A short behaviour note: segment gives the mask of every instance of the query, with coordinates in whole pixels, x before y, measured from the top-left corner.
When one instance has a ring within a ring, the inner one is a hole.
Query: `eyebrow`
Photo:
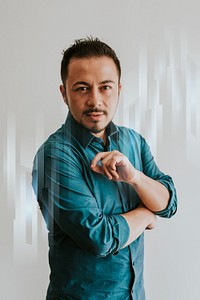
[[[105,80],[99,83],[102,84],[111,83],[115,84],[115,82],[111,80]]]
[[[88,86],[91,85],[87,82],[83,81],[78,81],[74,83],[73,86],[74,87],[77,85],[84,85]],[[111,83],[115,84],[116,83],[112,80],[105,80],[99,83],[100,84],[104,84]]]
[[[77,85],[89,85],[89,83],[82,81],[77,81],[77,82],[73,84],[73,87]]]

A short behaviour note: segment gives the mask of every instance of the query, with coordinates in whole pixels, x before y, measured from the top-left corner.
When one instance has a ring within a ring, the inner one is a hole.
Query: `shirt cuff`
[[[173,184],[169,182],[162,180],[157,180],[166,187],[169,192],[170,196],[169,202],[166,208],[160,211],[155,213],[157,215],[160,217],[166,218],[170,218],[176,213],[177,209],[177,201],[176,190]]]
[[[110,221],[112,223],[113,229],[113,236],[118,242],[117,246],[113,252],[113,254],[116,254],[126,243],[129,237],[130,233],[130,229],[127,222],[126,221],[121,215],[112,215]]]

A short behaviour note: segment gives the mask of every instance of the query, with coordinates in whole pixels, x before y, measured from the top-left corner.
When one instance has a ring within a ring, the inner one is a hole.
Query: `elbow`
[[[88,229],[88,233],[85,237],[84,241],[84,245],[81,245],[86,248],[92,254],[97,257],[105,257],[111,254],[116,254],[121,248],[122,244],[123,246],[127,240],[127,236],[129,236],[129,228],[126,221],[123,217],[119,215],[113,216],[104,216],[101,221],[98,225]],[[83,238],[82,241],[83,243]]]
[[[96,257],[105,257],[110,254],[114,254],[117,251],[115,243],[113,243],[110,241],[106,243],[103,242],[105,241],[95,240],[91,240],[88,244],[87,249],[90,253]]]
[[[174,216],[177,210],[178,209],[172,209],[174,210],[161,211],[156,213],[157,216],[164,218],[168,218],[169,219]]]
[[[160,211],[155,212],[156,215],[163,218],[170,218],[176,214],[177,210],[177,201],[176,199],[175,199],[172,204],[170,200],[170,202],[166,208]]]
[[[173,183],[166,185],[167,190],[168,188],[169,194],[169,200],[167,206],[162,210],[154,212],[157,216],[164,218],[170,218],[176,214],[177,210],[177,197],[176,188],[175,190]]]
[[[177,195],[176,190],[175,188],[172,180],[170,180],[167,185],[164,184],[166,187],[169,193],[169,200],[166,208],[157,212],[156,211],[156,216],[157,215],[163,218],[170,218],[176,214],[177,210]]]
[[[89,249],[92,255],[93,255],[98,258],[105,257],[109,254],[111,253],[107,247],[98,247],[100,246],[96,247],[94,246]]]
[[[81,243],[80,247],[88,251],[93,255],[96,257],[105,257],[111,254],[115,254],[119,249],[120,248],[120,244],[119,237],[114,234],[113,230],[106,230],[106,233],[103,229],[99,232],[95,230],[91,230],[89,234],[85,236],[84,241],[82,238],[80,239]]]

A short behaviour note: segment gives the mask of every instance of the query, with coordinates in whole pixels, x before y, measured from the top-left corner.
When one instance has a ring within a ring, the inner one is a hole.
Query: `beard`
[[[97,134],[105,130],[110,123],[111,122],[110,120],[107,124],[102,127],[98,127],[100,126],[97,124],[99,122],[94,122],[94,125],[88,126],[85,124],[83,123],[85,122],[80,122],[79,124],[88,131],[93,134]]]
[[[84,111],[83,115],[84,117],[79,120],[77,120],[75,116],[71,110],[69,106],[68,107],[70,112],[78,124],[82,126],[82,127],[88,131],[93,134],[97,134],[102,132],[105,130],[112,120],[111,119],[109,120],[108,118],[107,123],[105,120],[104,124],[100,125],[99,123],[101,122],[97,121],[93,121],[88,123],[87,120],[87,114],[94,112],[97,113],[99,112],[105,114],[103,115],[107,116],[107,112],[99,109],[89,109],[85,111]],[[85,116],[86,118],[86,119],[84,118]]]

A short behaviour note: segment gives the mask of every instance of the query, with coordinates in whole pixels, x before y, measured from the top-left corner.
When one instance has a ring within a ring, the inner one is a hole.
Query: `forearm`
[[[168,191],[166,187],[164,185],[157,181],[151,178],[146,176],[145,174],[141,172],[136,170],[134,178],[129,182],[134,188],[138,194],[143,204],[150,210],[155,212],[160,211],[166,208],[168,204],[170,196]]]
[[[138,194],[140,198],[144,205],[150,210],[156,212],[160,211],[166,208],[169,201],[170,196],[168,191],[164,185],[157,181],[147,176],[143,173],[134,168],[126,156],[115,150],[110,152],[102,152],[97,154],[93,160],[91,166],[92,170],[99,173],[103,174],[107,176],[109,180],[123,181],[132,185]],[[101,165],[97,165],[99,161],[101,161]]]
[[[128,246],[130,244],[140,236],[144,231],[148,227],[152,229],[156,220],[156,216],[150,211],[146,208],[144,207],[140,207],[133,210],[123,214],[121,215],[124,217],[128,224],[129,225],[130,233],[128,240],[125,245],[124,247]]]

